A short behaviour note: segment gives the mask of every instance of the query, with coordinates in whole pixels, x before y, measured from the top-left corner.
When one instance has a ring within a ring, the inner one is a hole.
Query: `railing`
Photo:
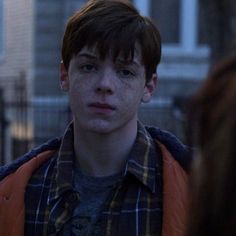
[[[67,125],[71,121],[71,116],[69,108],[67,103],[63,102],[59,99],[37,99],[30,102],[30,101],[22,103],[5,103],[1,108],[0,128],[1,136],[0,148],[1,154],[1,164],[9,162],[25,153],[31,148],[40,144],[46,141],[51,138],[62,135]],[[13,117],[13,118],[6,120],[5,113],[10,113]],[[3,107],[6,107],[3,111]]]
[[[56,97],[39,97],[34,99],[31,105],[32,106],[33,114],[34,125],[33,129],[34,137],[34,145],[38,145],[47,140],[56,136],[61,136],[64,132],[66,127],[71,120],[71,114],[68,103],[67,99],[64,97],[60,98]]]
[[[66,99],[56,98],[44,98],[30,99],[27,93],[27,85],[24,76],[16,78],[11,77],[5,78],[0,78],[0,165],[10,162],[23,154],[33,147],[53,137],[62,135],[67,124],[69,123],[71,116]]]
[[[9,162],[16,157],[19,152],[19,156],[20,155],[28,150],[31,145],[32,140],[27,133],[29,133],[28,128],[29,115],[27,90],[27,86],[25,76],[23,73],[18,77],[0,77],[0,87],[2,91],[1,96],[1,103],[0,107],[1,113],[0,117],[1,135],[0,148],[1,152],[0,161],[1,164]]]

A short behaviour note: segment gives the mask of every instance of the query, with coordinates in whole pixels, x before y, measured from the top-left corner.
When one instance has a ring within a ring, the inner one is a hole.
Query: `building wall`
[[[59,85],[59,64],[61,60],[61,45],[65,24],[68,18],[75,10],[80,8],[80,7],[84,1],[82,0],[36,0],[35,3],[35,71],[35,76],[34,93],[36,97],[45,97],[50,96],[54,97],[62,95]]]
[[[35,64],[35,72],[34,95],[37,96],[59,96],[60,94],[58,79],[59,77],[58,70],[59,72],[60,55],[60,51],[61,37],[63,32],[64,18],[64,9],[65,5],[63,0],[36,0],[35,3],[35,46],[34,50]]]
[[[34,4],[33,0],[1,0],[2,8],[1,20],[2,20],[1,30],[3,46],[0,55],[0,89],[2,92],[2,104],[0,108],[2,116],[1,123],[1,139],[0,143],[1,147],[1,152],[0,161],[7,163],[13,159],[13,154],[15,151],[17,155],[21,155],[28,147],[28,142],[32,137],[32,127],[31,123],[32,119],[32,113],[26,109],[26,102],[30,101],[32,97],[33,87],[34,64],[33,55],[33,47],[34,41],[33,34],[34,30],[33,25],[34,14],[33,10]],[[22,143],[26,144],[24,149]]]
[[[68,105],[65,93],[62,92],[59,85],[59,66],[61,59],[61,44],[66,22],[73,12],[80,8],[84,1],[85,0],[35,0],[35,43],[34,52],[35,62],[34,97],[33,101],[34,121],[34,144],[36,145],[52,137],[62,134],[70,118],[70,113],[68,110]]]
[[[15,78],[23,75],[27,78],[28,91],[30,94],[32,90],[33,66],[33,23],[33,0],[17,0],[11,1],[7,0],[3,0],[3,53],[0,60],[0,84],[7,84],[9,81],[9,79],[3,79],[6,77],[11,78]],[[11,91],[5,91],[7,93]]]

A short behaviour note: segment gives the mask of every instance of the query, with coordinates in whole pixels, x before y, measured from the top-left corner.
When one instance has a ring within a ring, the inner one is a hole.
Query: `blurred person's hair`
[[[190,189],[191,201],[190,201],[189,224],[188,236],[211,235],[236,235],[236,56],[226,59],[216,66],[211,72],[201,88],[195,95],[192,100],[189,107],[188,126],[188,136],[192,145],[195,145],[197,149],[194,162],[192,172],[192,179]]]
[[[84,7],[73,15],[69,20],[67,24],[63,40],[62,49],[62,59],[67,70],[68,69],[71,58],[79,52],[84,47],[95,47],[98,51],[99,54],[102,60],[111,53],[114,60],[120,55],[127,59],[132,60],[134,55],[135,48],[137,44],[137,42],[141,49],[141,58],[146,71],[146,81],[148,82],[151,78],[153,73],[156,73],[156,69],[161,57],[161,38],[158,30],[149,18],[140,15],[136,8],[128,1],[122,0],[90,0]]]

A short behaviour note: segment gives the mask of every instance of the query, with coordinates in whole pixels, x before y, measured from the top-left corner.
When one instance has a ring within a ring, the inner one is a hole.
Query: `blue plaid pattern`
[[[146,129],[139,122],[138,127],[138,134],[134,145],[132,149],[123,172],[123,178],[117,185],[105,204],[99,219],[102,231],[102,235],[122,236],[129,235],[161,235],[162,217],[162,183],[161,156],[160,151],[155,142]],[[35,172],[30,181],[27,188],[25,200],[26,206],[25,231],[25,235],[60,235],[64,225],[70,218],[76,205],[79,204],[79,195],[74,191],[72,186],[74,154],[73,147],[73,125],[71,124],[66,131],[59,149],[55,156],[45,163]]]

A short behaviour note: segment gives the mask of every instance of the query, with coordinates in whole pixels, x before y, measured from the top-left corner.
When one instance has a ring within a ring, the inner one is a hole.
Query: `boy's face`
[[[155,74],[148,84],[145,83],[145,69],[141,62],[140,51],[139,47],[136,48],[133,61],[129,62],[118,56],[117,60],[114,62],[111,56],[106,57],[104,60],[101,60],[95,48],[90,48],[84,47],[80,52],[71,59],[68,70],[67,72],[63,64],[61,64],[61,86],[63,90],[68,92],[71,109],[77,126],[82,130],[100,133],[108,133],[137,122],[137,113],[141,101],[148,102],[150,99],[156,85],[156,76]]]

